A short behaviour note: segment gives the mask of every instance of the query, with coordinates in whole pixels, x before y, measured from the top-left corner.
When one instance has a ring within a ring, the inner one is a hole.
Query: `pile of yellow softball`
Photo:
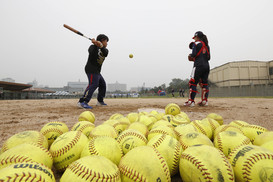
[[[165,112],[161,113],[156,110],[149,112],[132,112],[125,115],[118,113],[111,113],[108,119],[98,126],[94,124],[96,119],[95,114],[90,111],[84,111],[78,117],[78,121],[69,129],[65,121],[54,121],[46,123],[39,131],[30,130],[17,133],[6,140],[0,150],[0,181],[40,181],[55,182],[57,173],[61,182],[109,181],[114,182],[147,181],[170,182],[173,176],[180,177],[182,181],[271,181],[273,174],[273,132],[261,126],[250,124],[246,121],[236,120],[226,123],[221,115],[214,113],[208,113],[206,117],[199,120],[191,120],[187,113],[181,111],[180,106],[174,103],[170,103],[165,108]]]

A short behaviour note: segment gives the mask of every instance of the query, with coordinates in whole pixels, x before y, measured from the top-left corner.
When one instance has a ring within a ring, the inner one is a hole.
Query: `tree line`
[[[159,90],[163,90],[167,92],[167,93],[171,93],[171,92],[173,88],[175,92],[179,92],[180,88],[181,89],[187,90],[189,86],[188,87],[189,79],[187,79],[183,80],[179,78],[175,78],[169,83],[169,87],[168,85],[167,87],[165,83],[159,86],[155,86],[155,87],[149,90],[148,90],[144,88],[142,89],[140,93],[144,93],[151,92],[157,93]]]

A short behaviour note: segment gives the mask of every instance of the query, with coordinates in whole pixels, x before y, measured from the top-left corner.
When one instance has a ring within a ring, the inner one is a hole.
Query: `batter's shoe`
[[[190,100],[186,102],[185,101],[184,106],[190,107],[194,107],[195,106],[195,102]]]
[[[197,103],[199,104],[197,105],[202,106],[208,106],[208,101],[204,100]]]
[[[107,106],[107,104],[102,101],[103,102],[99,102],[99,100],[96,105],[99,106]]]
[[[81,108],[87,109],[91,109],[93,108],[86,103],[84,102],[78,102],[78,106]]]

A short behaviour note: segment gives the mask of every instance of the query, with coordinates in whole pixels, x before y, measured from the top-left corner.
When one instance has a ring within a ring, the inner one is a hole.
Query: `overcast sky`
[[[20,83],[27,83],[36,79],[40,85],[46,85],[52,87],[63,87],[70,81],[79,81],[86,82],[87,78],[84,69],[88,56],[88,49],[90,41],[64,28],[62,24],[67,24],[89,37],[94,38],[102,32],[110,38],[108,45],[109,55],[103,64],[102,73],[107,83],[127,83],[127,88],[144,85],[150,87],[158,86],[164,83],[168,86],[172,78],[189,79],[193,63],[187,60],[187,56],[190,52],[188,46],[195,32],[201,30],[207,35],[211,49],[211,59],[210,63],[211,69],[229,62],[247,60],[268,61],[273,60],[273,21],[272,0],[181,0],[58,0],[1,0],[0,7],[0,62],[0,80],[9,77]],[[131,53],[135,56],[132,60],[128,57]]]

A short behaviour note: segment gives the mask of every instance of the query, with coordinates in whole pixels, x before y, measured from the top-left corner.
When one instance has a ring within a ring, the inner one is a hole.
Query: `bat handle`
[[[92,39],[84,35],[82,36],[85,37],[85,38],[90,40],[91,42],[92,40]]]
[[[84,35],[82,36],[92,41],[92,39]]]

